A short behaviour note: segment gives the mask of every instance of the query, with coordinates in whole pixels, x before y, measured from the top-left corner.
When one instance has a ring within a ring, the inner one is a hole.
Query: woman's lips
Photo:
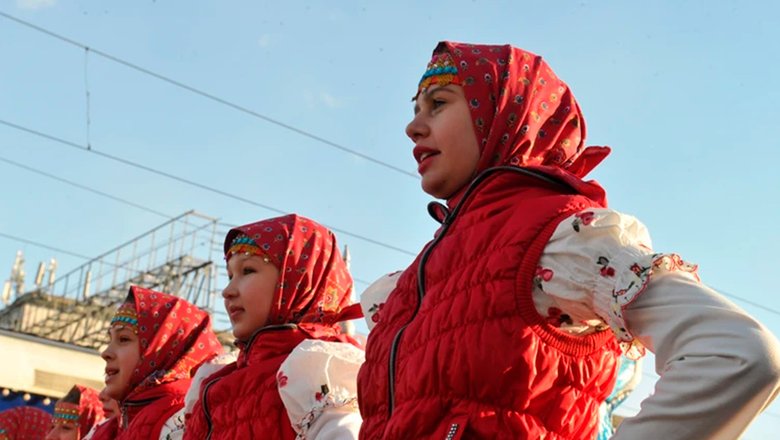
[[[105,375],[104,382],[108,383],[107,382],[115,377],[118,373],[118,369],[112,368],[108,368],[106,369],[105,370]]]
[[[430,166],[432,158],[440,154],[440,151],[436,150],[432,148],[420,145],[416,145],[413,150],[413,155],[415,159],[418,163],[418,173],[422,174]]]
[[[241,307],[231,307],[228,309],[228,313],[231,320],[235,320],[240,314],[244,312],[244,309]]]

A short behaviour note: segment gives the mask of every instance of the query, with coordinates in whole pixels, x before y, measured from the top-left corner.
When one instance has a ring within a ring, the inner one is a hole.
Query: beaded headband
[[[55,405],[53,423],[60,425],[66,425],[76,427],[79,425],[79,405],[73,403],[59,402]]]
[[[418,86],[418,94],[426,89],[432,84],[436,84],[443,87],[449,84],[461,85],[458,75],[458,70],[451,56],[448,52],[443,52],[438,54],[434,54],[428,65],[426,70],[421,79]]]
[[[233,240],[225,256],[226,261],[236,254],[257,255],[263,257],[264,262],[270,262],[270,259],[264,251],[258,246],[254,240],[244,234],[239,234]]]
[[[117,310],[111,321],[111,326],[116,325],[122,325],[127,326],[132,329],[134,333],[138,334],[138,316],[133,303],[124,302]]]

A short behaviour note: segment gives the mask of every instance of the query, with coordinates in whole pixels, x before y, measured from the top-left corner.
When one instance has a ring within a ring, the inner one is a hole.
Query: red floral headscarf
[[[60,401],[55,405],[53,423],[78,427],[79,433],[79,438],[83,438],[95,424],[103,420],[104,416],[102,405],[98,397],[99,393],[92,388],[76,384],[73,388],[79,391],[79,399],[78,404]]]
[[[234,253],[244,251],[248,246],[255,247],[280,270],[280,278],[269,315],[268,325],[291,323],[301,324],[310,323],[331,326],[342,320],[360,317],[351,315],[356,309],[349,307],[351,300],[352,279],[339,251],[334,233],[314,221],[295,214],[260,221],[230,230],[225,238],[224,249],[227,261]]]
[[[48,413],[38,408],[30,406],[22,406],[13,408],[0,412],[0,440],[39,440],[44,438],[47,434],[51,426],[52,416]]]
[[[125,400],[131,400],[134,395],[161,384],[182,379],[190,379],[196,368],[222,352],[222,348],[212,329],[210,316],[204,311],[181,298],[132,285],[129,292],[136,309],[141,358],[131,378],[131,391]]]
[[[603,190],[594,183],[584,183],[581,179],[610,153],[609,147],[585,147],[586,128],[582,112],[569,87],[555,75],[542,57],[509,45],[480,45],[451,42],[441,42],[434,51],[434,56],[418,90],[432,83],[448,84],[453,83],[461,85],[469,105],[474,129],[480,144],[481,153],[476,172],[480,172],[494,166],[505,165],[537,169],[566,181],[577,190],[598,200],[604,198]]]

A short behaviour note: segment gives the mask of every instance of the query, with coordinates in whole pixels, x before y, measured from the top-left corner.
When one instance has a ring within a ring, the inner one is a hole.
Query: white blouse
[[[324,440],[357,439],[362,421],[357,404],[357,375],[360,367],[364,361],[364,351],[350,344],[313,340],[303,340],[288,356],[279,368],[276,377],[278,389],[292,427],[297,434],[296,439]],[[190,414],[199,398],[202,381],[237,359],[237,353],[230,353],[219,357],[201,366],[194,377],[185,398],[185,406],[181,412]],[[182,438],[184,427],[177,429],[163,430],[170,440]]]
[[[291,353],[281,365],[277,374],[277,383],[281,397],[298,440],[307,439],[327,440],[350,439],[357,439],[362,421],[357,405],[357,374],[364,360],[364,352],[350,344],[315,340],[304,340]]]
[[[658,379],[655,394],[643,402],[641,411],[634,417],[624,420],[613,439],[663,438],[667,440],[700,438],[734,440],[761,410],[773,400],[780,388],[780,345],[770,331],[732,303],[700,282],[694,265],[685,262],[678,255],[654,253],[648,231],[636,218],[608,209],[587,209],[561,222],[546,246],[535,274],[533,297],[537,311],[562,330],[578,336],[611,329],[623,345],[624,353],[631,358],[641,357],[646,347],[655,353]],[[400,272],[383,276],[361,294],[361,304],[370,330],[381,317],[381,308],[394,287]]]

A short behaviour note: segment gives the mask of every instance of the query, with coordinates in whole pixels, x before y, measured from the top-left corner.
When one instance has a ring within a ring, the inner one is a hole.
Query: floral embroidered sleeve
[[[631,333],[624,319],[624,309],[643,293],[652,277],[660,273],[679,272],[697,279],[696,266],[686,263],[677,254],[662,254],[653,252],[650,237],[644,225],[635,218],[609,209],[590,209],[576,214],[561,222],[548,243],[540,260],[535,281],[534,301],[538,311],[550,321],[558,324],[563,330],[578,334],[585,334],[610,328],[624,344],[624,349],[629,357],[635,358],[644,354],[644,349]]]
[[[296,439],[357,439],[362,420],[358,411],[356,381],[358,371],[364,360],[364,352],[350,344],[312,340],[306,340],[297,346],[282,364],[277,374],[277,386],[294,430],[297,434]]]
[[[185,425],[185,418],[184,409],[182,408],[170,417],[161,428],[159,440],[179,440],[183,438]]]
[[[398,278],[402,272],[398,271],[383,276],[371,284],[360,296],[361,307],[369,330],[373,328],[379,320],[381,316],[381,310],[387,298],[396,285]]]

